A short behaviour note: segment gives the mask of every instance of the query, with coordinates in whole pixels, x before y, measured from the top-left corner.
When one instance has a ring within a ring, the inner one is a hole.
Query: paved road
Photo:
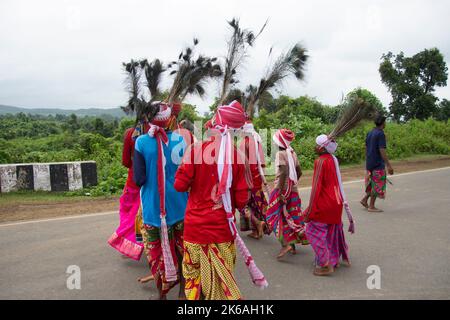
[[[242,260],[238,259],[236,275],[241,289],[246,299],[450,299],[450,293],[450,191],[450,168],[435,170],[392,176],[393,186],[388,186],[388,200],[379,203],[385,213],[370,214],[361,208],[358,201],[361,196],[361,182],[346,183],[345,187],[357,224],[357,234],[347,236],[353,264],[351,268],[342,268],[329,277],[316,277],[312,275],[313,252],[309,246],[301,247],[297,256],[288,256],[281,263],[274,258],[280,248],[273,236],[266,236],[261,240],[245,239],[258,265],[264,272],[270,283],[270,289],[260,290],[252,286]],[[146,299],[157,296],[154,284],[141,285],[136,282],[137,277],[147,272],[145,260],[138,262],[123,259],[105,242],[116,226],[118,219],[117,214],[104,214],[21,224],[0,225],[0,299]],[[81,290],[68,290],[66,286],[66,270],[69,265],[78,265],[81,269]],[[381,270],[381,290],[368,290],[366,283],[368,276],[366,269],[371,265],[378,265]],[[309,189],[300,190],[301,198],[308,199]]]

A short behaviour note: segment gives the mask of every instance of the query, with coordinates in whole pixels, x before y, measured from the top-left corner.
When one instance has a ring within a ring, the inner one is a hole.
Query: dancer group
[[[218,107],[213,117],[205,125],[205,138],[195,142],[189,125],[177,125],[176,119],[182,105],[157,101],[148,104],[137,120],[136,126],[126,131],[124,140],[123,163],[130,170],[120,201],[120,225],[107,242],[125,257],[139,261],[144,251],[149,265],[150,275],[139,279],[143,283],[154,279],[160,299],[166,299],[169,291],[179,283],[179,298],[192,300],[205,299],[234,300],[243,298],[235,279],[234,270],[238,251],[247,267],[252,281],[257,287],[266,288],[268,283],[246,246],[238,231],[235,212],[238,213],[240,232],[250,231],[249,237],[256,239],[273,233],[281,247],[276,259],[282,259],[287,253],[296,254],[296,245],[311,245],[315,255],[314,275],[321,276],[330,274],[343,263],[350,265],[348,246],[345,240],[342,213],[344,208],[349,220],[349,231],[354,233],[354,223],[342,184],[338,160],[334,155],[338,146],[336,139],[355,126],[364,117],[366,105],[356,100],[345,110],[331,133],[319,135],[315,141],[316,157],[309,206],[304,210],[297,186],[302,175],[301,164],[291,144],[295,141],[295,133],[288,129],[277,129],[272,138],[275,155],[275,179],[271,187],[265,176],[265,158],[261,139],[239,101],[235,100]]]

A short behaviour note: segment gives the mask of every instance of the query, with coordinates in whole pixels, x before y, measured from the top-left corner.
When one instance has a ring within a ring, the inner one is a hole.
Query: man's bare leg
[[[382,212],[384,211],[375,207],[376,196],[372,195],[370,199],[370,204],[368,210],[370,212]]]
[[[360,202],[362,206],[366,208],[367,209],[369,207],[368,200],[370,198],[370,194],[366,194],[362,199]]]

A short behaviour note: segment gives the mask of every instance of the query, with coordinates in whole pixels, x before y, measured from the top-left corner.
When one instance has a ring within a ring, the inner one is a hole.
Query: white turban
[[[334,154],[337,148],[338,144],[334,141],[329,139],[327,135],[323,134],[320,134],[316,139],[316,144],[321,147],[324,147],[327,151],[328,153],[333,154]]]

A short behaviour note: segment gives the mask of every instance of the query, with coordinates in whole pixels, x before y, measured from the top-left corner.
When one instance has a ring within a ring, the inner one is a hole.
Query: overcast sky
[[[195,36],[200,40],[199,51],[209,55],[224,56],[226,41],[229,31],[225,21],[238,16],[243,27],[258,30],[268,18],[269,24],[250,52],[250,56],[241,72],[241,87],[257,82],[264,73],[270,47],[274,47],[275,52],[280,52],[299,41],[308,49],[309,56],[305,81],[300,83],[292,79],[285,82],[280,92],[294,96],[309,95],[324,103],[336,105],[343,94],[359,86],[365,87],[377,95],[386,107],[390,101],[390,95],[380,80],[378,69],[381,55],[389,51],[396,53],[404,51],[406,55],[412,55],[426,48],[437,47],[443,54],[448,65],[450,61],[449,19],[450,1],[441,0],[423,1],[366,1],[362,0],[346,1],[268,1],[264,0],[250,1],[200,1],[191,0],[137,1],[42,0],[38,1],[0,0],[0,104],[27,107],[75,108],[84,107],[115,107],[126,104],[127,96],[124,87],[124,74],[120,63],[133,58],[160,58],[165,61],[175,60],[183,47]],[[214,83],[209,86],[208,95],[204,100],[188,98],[188,102],[195,103],[201,112],[206,111],[214,96],[218,94],[218,84]],[[436,90],[439,98],[450,98],[450,87]]]

